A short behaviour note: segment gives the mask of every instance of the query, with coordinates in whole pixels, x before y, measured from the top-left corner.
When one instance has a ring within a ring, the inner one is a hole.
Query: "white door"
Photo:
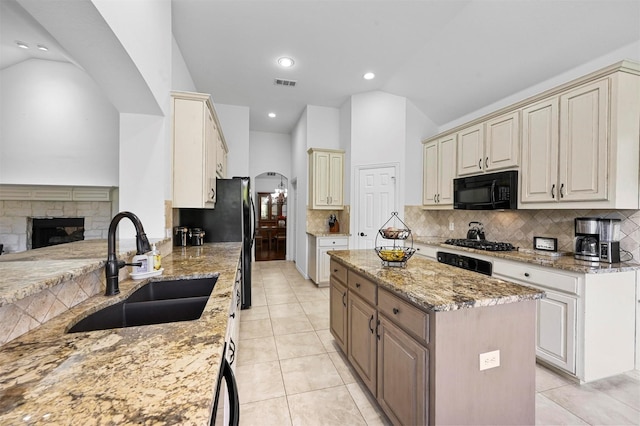
[[[357,249],[371,249],[375,248],[376,235],[378,231],[387,220],[391,217],[391,213],[397,211],[396,190],[396,168],[392,166],[385,167],[360,169],[358,184],[358,205],[354,207],[357,220],[355,224],[355,244]]]

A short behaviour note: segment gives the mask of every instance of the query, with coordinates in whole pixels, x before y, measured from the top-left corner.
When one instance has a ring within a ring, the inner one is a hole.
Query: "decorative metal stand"
[[[413,245],[413,239],[411,231],[406,225],[398,216],[398,212],[392,212],[390,217],[383,225],[376,234],[375,247],[376,252],[382,261],[382,265],[386,267],[406,267],[407,262],[415,252]],[[411,247],[406,247],[403,242],[411,237]],[[381,245],[378,245],[378,238],[382,238]],[[392,241],[392,245],[388,245],[387,241]]]

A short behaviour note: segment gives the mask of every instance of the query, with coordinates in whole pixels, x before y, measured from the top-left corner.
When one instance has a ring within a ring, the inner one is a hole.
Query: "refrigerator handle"
[[[250,194],[251,206],[251,215],[252,219],[251,223],[252,227],[251,238],[251,248],[253,248],[253,246],[255,239],[257,229],[256,222],[256,212],[253,198]]]

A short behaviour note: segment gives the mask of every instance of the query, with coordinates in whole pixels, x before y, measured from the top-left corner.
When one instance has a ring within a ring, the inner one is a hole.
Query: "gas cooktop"
[[[444,243],[456,246],[476,249],[480,250],[493,251],[512,251],[517,249],[511,244],[504,242],[497,242],[485,240],[463,239],[447,239]]]

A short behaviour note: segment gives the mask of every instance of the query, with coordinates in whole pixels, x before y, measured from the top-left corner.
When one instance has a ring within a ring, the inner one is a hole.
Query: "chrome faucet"
[[[123,211],[115,215],[110,224],[108,232],[108,258],[105,266],[106,284],[106,290],[105,295],[108,296],[120,294],[118,281],[119,269],[123,268],[127,264],[123,261],[116,258],[116,240],[115,235],[118,224],[122,218],[126,217],[130,219],[136,228],[136,240],[137,254],[143,254],[151,250],[150,244],[144,230],[141,222],[135,214],[127,211]]]

